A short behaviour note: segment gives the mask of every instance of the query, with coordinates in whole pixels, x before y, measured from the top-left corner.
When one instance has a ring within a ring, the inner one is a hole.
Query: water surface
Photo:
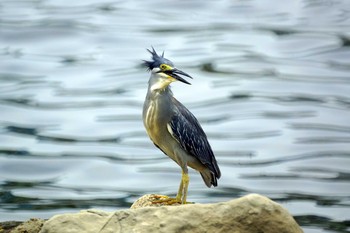
[[[142,124],[141,113],[149,75],[140,62],[150,56],[145,50],[152,45],[180,68],[194,77],[191,86],[173,83],[173,92],[198,118],[207,134],[222,171],[222,177],[217,188],[208,189],[195,171],[190,172],[189,200],[202,203],[225,201],[251,193],[262,194],[284,205],[293,215],[306,232],[350,232],[350,48],[350,1],[216,1],[142,1],[15,1],[5,0],[0,3],[0,221],[25,220],[32,217],[48,218],[55,214],[90,208],[113,210],[127,208],[140,196],[149,193],[176,194],[181,175],[180,168],[153,146],[146,134]]]

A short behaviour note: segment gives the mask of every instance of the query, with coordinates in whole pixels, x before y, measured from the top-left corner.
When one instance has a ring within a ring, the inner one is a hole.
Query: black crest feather
[[[171,66],[174,67],[174,64],[169,60],[165,58],[164,57],[164,50],[161,56],[159,56],[153,47],[152,45],[152,51],[148,49],[146,50],[152,55],[151,59],[153,60],[149,61],[144,60],[144,62],[143,64],[149,69],[147,70],[152,70],[153,68],[158,67],[162,64],[166,64]]]

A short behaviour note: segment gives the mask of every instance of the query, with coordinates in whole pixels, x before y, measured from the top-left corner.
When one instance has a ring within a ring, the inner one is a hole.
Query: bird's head
[[[147,50],[150,52],[152,56],[152,60],[150,61],[144,61],[144,65],[148,68],[148,70],[152,72],[151,79],[150,78],[151,85],[151,89],[155,90],[156,89],[163,89],[169,85],[171,83],[175,81],[180,81],[187,84],[191,84],[189,82],[185,80],[182,76],[187,76],[185,77],[193,78],[191,76],[184,72],[174,67],[174,64],[169,60],[165,58],[164,57],[164,51],[160,57],[156,52],[152,46],[152,50]]]

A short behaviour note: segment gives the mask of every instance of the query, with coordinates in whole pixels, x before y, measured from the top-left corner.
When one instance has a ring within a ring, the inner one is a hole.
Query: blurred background
[[[222,177],[217,188],[208,189],[195,171],[190,172],[191,179],[188,200],[200,203],[227,201],[251,193],[262,194],[284,205],[293,215],[307,233],[350,232],[350,0],[302,0],[280,1],[271,0],[167,1],[152,0],[146,1],[89,0],[85,1],[50,0],[0,0],[0,221],[13,220],[26,220],[32,217],[48,218],[59,213],[76,212],[82,209],[94,208],[112,211],[128,208],[141,195],[152,193],[176,195],[181,175],[180,168],[153,145],[144,131],[141,115],[149,74],[140,63],[151,56],[145,49],[152,46],[174,62],[176,66],[194,77],[191,86],[178,83],[172,84],[174,95],[197,116],[207,134],[222,171]]]

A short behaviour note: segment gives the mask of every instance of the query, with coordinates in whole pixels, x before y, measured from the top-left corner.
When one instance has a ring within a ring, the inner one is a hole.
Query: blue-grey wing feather
[[[174,98],[174,103],[177,108],[177,110],[171,119],[169,123],[172,130],[173,137],[180,143],[181,147],[187,151],[187,153],[195,157],[211,171],[215,177],[215,180],[221,176],[219,167],[218,166],[214,155],[206,135],[195,116],[184,106]]]

